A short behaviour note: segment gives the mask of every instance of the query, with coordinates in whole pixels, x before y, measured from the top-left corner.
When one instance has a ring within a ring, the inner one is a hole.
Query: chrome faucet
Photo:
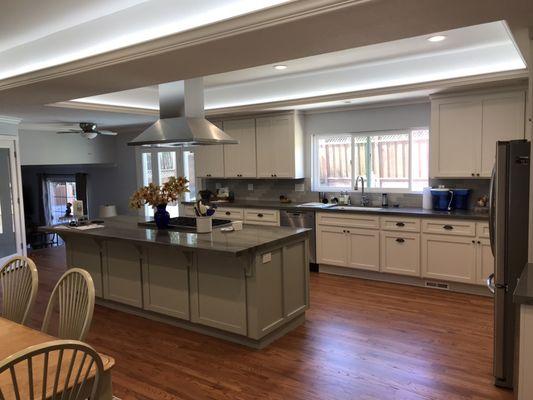
[[[355,181],[354,190],[358,191],[358,183],[360,179],[361,181],[361,206],[365,207],[369,205],[370,202],[368,197],[369,196],[365,195],[364,188],[364,177],[359,175],[358,175]]]

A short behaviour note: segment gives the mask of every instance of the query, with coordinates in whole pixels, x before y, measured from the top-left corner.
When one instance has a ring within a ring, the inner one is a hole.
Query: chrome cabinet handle
[[[492,273],[487,277],[486,282],[486,284],[491,293],[495,293],[494,277],[494,273]]]

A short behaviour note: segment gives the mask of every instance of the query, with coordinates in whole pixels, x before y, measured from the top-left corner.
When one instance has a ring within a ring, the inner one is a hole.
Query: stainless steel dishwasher
[[[311,230],[309,237],[309,253],[310,271],[318,271],[318,264],[316,264],[316,248],[315,225],[315,211],[292,211],[280,210],[280,225],[295,228],[310,228]]]

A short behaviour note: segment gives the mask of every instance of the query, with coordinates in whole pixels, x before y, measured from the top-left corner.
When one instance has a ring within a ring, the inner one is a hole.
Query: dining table
[[[58,338],[1,317],[0,318],[0,361],[20,351],[32,346],[58,340]],[[111,357],[98,352],[102,361],[104,370],[103,374],[100,378],[100,387],[98,400],[113,400],[112,387],[112,380],[111,373],[116,361]],[[12,385],[10,374],[0,374],[0,388],[5,388]],[[43,366],[36,362],[33,367],[35,377],[43,376],[42,370]],[[27,383],[28,376],[21,375],[19,383],[19,387]],[[64,382],[59,382],[59,387],[63,387]]]

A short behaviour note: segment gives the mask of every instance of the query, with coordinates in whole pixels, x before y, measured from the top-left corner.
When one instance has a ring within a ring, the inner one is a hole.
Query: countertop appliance
[[[176,217],[170,219],[169,230],[196,231],[196,218],[192,217]],[[231,221],[223,219],[212,219],[212,227],[222,227],[231,225]],[[156,225],[155,220],[137,223],[139,226],[150,227],[155,227]]]
[[[316,249],[315,226],[315,215],[314,211],[294,211],[282,210],[280,213],[280,225],[296,228],[308,228],[312,229],[309,240],[309,254],[310,270],[318,273],[318,264],[316,264]]]
[[[451,211],[452,207],[454,193],[450,189],[442,187],[437,188],[432,188],[431,191],[433,206],[433,210],[444,211]]]
[[[491,181],[489,223],[491,249],[495,259],[495,270],[487,279],[487,285],[494,294],[494,367],[495,385],[510,388],[514,386],[515,353],[515,346],[517,342],[515,338],[515,324],[517,320],[517,309],[512,298],[519,276],[528,259],[529,184],[530,168],[530,143],[524,140],[496,142],[496,160]]]

